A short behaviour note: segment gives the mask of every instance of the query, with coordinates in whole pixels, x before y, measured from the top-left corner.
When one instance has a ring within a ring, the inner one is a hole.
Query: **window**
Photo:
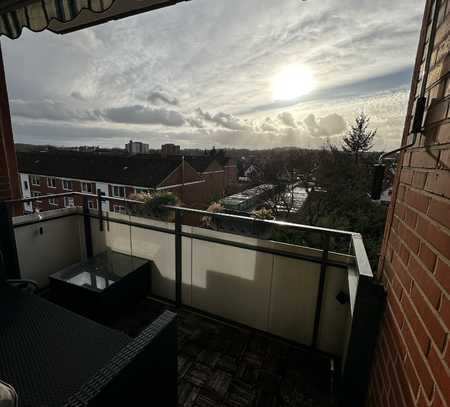
[[[64,206],[67,207],[72,207],[76,206],[74,204],[74,198],[72,197],[64,197]]]
[[[117,213],[126,214],[126,208],[124,206],[118,205],[113,205],[113,212]]]
[[[40,186],[40,177],[36,176],[30,176],[30,179],[31,185],[36,186]]]
[[[125,198],[125,189],[124,187],[116,186],[112,186],[112,196],[114,197],[118,197]]]
[[[41,196],[41,193],[39,192],[32,191],[31,194],[32,197],[37,197]],[[35,202],[39,203],[43,201],[40,200],[36,200]]]
[[[95,201],[89,200],[88,203],[88,208],[91,209],[97,209],[97,206]]]
[[[49,178],[51,177],[47,178],[47,186],[50,188],[56,188],[56,179],[54,178]]]
[[[28,182],[26,181],[24,181],[24,189],[27,190],[29,189]]]
[[[91,183],[82,182],[81,184],[81,188],[82,192],[89,193],[93,193],[93,184]]]
[[[135,190],[137,195],[138,194],[149,194],[150,192],[150,190],[149,189],[141,188],[136,188]]]
[[[56,202],[56,198],[49,198],[48,201],[49,205],[54,206],[58,206],[58,203]]]
[[[68,180],[63,180],[63,189],[66,190],[72,190],[73,186],[72,188],[72,181]]]

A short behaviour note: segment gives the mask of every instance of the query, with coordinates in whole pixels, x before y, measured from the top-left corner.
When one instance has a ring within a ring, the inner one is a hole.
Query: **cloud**
[[[165,93],[164,91],[160,90],[154,90],[147,96],[147,101],[154,105],[157,105],[162,103],[174,106],[179,106],[179,101],[176,97],[172,97]]]
[[[289,112],[284,112],[278,115],[279,120],[285,125],[285,126],[294,128],[297,127],[293,115]]]
[[[87,29],[62,37],[48,32],[36,33],[25,31],[19,42],[3,39],[2,48],[14,122],[40,125],[45,121],[48,129],[67,144],[88,143],[84,137],[62,123],[79,124],[87,128],[102,126],[103,145],[122,144],[116,136],[127,129],[140,131],[144,140],[156,148],[161,139],[186,145],[211,146],[214,136],[234,147],[245,145],[251,148],[266,148],[284,143],[306,147],[320,146],[327,134],[339,135],[344,123],[334,113],[350,123],[362,108],[370,115],[373,128],[379,128],[376,147],[395,148],[401,139],[407,96],[423,11],[423,0],[365,0],[317,1],[281,0],[233,0],[214,2],[198,0]],[[273,76],[287,64],[306,64],[312,69],[319,85],[316,91],[293,101],[273,103],[271,83]],[[30,128],[20,134],[34,142],[46,139],[46,131],[34,132]],[[23,64],[24,54],[33,64]],[[382,97],[376,96],[381,90],[387,94]],[[108,142],[108,128],[112,137]],[[146,132],[151,125],[151,136]],[[202,107],[201,115],[195,110]]]
[[[65,121],[72,121],[97,120],[99,119],[95,112],[90,112],[76,109],[69,105],[63,102],[59,102],[51,100],[28,101],[17,99],[15,99],[10,101],[12,115],[29,119],[42,120]]]
[[[86,101],[87,100],[81,93],[77,91],[72,91],[74,92],[71,92],[70,96],[75,99],[82,101]]]
[[[232,130],[245,130],[250,128],[249,124],[244,122],[237,117],[227,113],[221,112],[217,113],[213,115],[207,112],[204,112],[200,107],[197,111],[197,115],[202,119],[207,122],[213,123],[221,127]]]
[[[311,135],[317,137],[326,137],[341,134],[346,128],[346,123],[343,117],[338,114],[334,113],[317,120],[314,114],[310,114],[304,119],[304,123],[308,129]]]
[[[184,125],[186,121],[183,115],[177,111],[164,109],[165,108],[151,108],[141,105],[134,105],[130,106],[126,106],[110,108],[102,111],[101,114],[104,119],[114,122],[120,123],[158,125],[163,125],[173,127],[179,127]]]
[[[274,132],[278,131],[278,127],[277,129],[276,124],[270,117],[266,117],[266,118],[262,124],[260,125],[261,129],[265,132]]]

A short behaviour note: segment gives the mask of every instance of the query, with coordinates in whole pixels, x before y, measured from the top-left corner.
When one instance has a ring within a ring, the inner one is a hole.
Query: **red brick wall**
[[[197,172],[192,166],[185,162],[184,167],[184,182],[187,183],[201,181],[206,181],[188,185],[167,189],[166,190],[174,193],[180,198],[184,205],[186,205],[197,208],[205,208],[216,195],[223,193],[223,173],[204,175]],[[159,187],[181,184],[183,179],[182,171],[180,166],[161,183]],[[216,170],[220,170],[221,168],[215,169]]]
[[[42,195],[48,195],[66,193],[71,191],[63,190],[63,183],[62,179],[56,178],[56,188],[48,187],[47,182],[48,177],[44,176],[40,176],[40,186],[36,186],[29,183],[31,193],[32,192],[38,192]],[[33,209],[39,209],[40,211],[44,211],[61,208],[64,208],[64,197],[59,197],[55,198],[57,205],[49,205],[47,198],[40,201],[42,202],[33,201]],[[81,182],[73,180],[72,183],[72,191],[77,192],[81,192]],[[75,206],[83,206],[83,197],[79,196],[74,196],[74,202]],[[93,191],[95,191],[95,183],[91,183],[93,184]]]
[[[413,146],[401,155],[395,185],[393,200],[390,207],[378,275],[387,288],[387,306],[375,353],[367,406],[450,406],[450,346],[449,341],[450,319],[450,122],[450,60],[449,51],[450,7],[447,0],[440,2],[439,18],[427,87],[428,106],[424,132]],[[409,133],[416,100],[420,93],[426,51],[430,37],[430,20],[433,14],[434,1],[427,2],[405,128],[403,144],[411,142],[413,137]]]
[[[237,183],[238,179],[238,172],[237,165],[233,163],[233,164],[230,163],[224,167],[225,171],[225,183],[226,187],[233,184]]]
[[[0,200],[5,199],[11,199],[20,197],[19,181],[18,177],[16,156],[11,123],[9,104],[2,54],[0,49]]]
[[[225,176],[225,171],[223,167],[217,161],[213,161],[203,173],[201,174],[206,183],[206,191],[207,193],[203,200],[205,203],[209,204],[213,200],[217,200],[223,197],[224,195],[226,183]]]

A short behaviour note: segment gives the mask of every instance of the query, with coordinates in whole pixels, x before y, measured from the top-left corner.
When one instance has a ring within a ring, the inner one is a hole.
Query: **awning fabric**
[[[12,39],[19,38],[24,27],[36,32],[47,29],[57,33],[63,34],[91,26],[137,14],[189,0],[0,0],[0,36],[4,35]]]
[[[84,10],[94,13],[102,13],[109,9],[113,4],[115,0],[42,0],[11,10],[0,15],[0,35],[4,35],[12,39],[14,39],[20,36],[23,28],[26,27],[33,31],[38,32],[46,29],[52,21],[64,23],[72,21]]]

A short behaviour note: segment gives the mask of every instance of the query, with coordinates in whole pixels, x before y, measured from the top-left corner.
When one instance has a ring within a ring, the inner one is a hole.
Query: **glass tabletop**
[[[95,291],[103,291],[127,275],[138,269],[143,265],[148,262],[148,260],[108,250],[84,261],[67,267],[50,276],[52,278],[71,284]]]

